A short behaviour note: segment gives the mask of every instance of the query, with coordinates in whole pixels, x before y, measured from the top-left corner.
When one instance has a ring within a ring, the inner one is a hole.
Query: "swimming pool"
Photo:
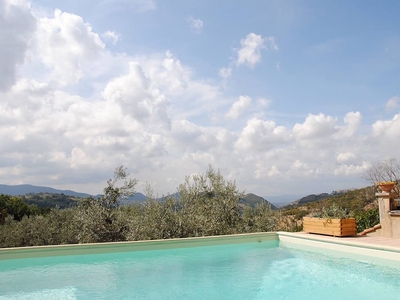
[[[320,251],[308,251],[287,242],[280,243],[276,234],[258,234],[232,237],[193,239],[166,243],[160,242],[155,246],[150,243],[140,243],[138,248],[135,243],[125,243],[113,244],[118,252],[111,252],[107,245],[100,245],[91,249],[97,254],[84,254],[87,248],[82,248],[72,255],[58,256],[57,251],[50,247],[36,253],[36,257],[51,250],[52,256],[0,260],[0,299],[196,299],[393,299],[399,299],[400,283],[400,268],[396,266],[386,266],[340,256],[327,255]],[[67,251],[73,248],[58,247],[59,251]],[[18,255],[25,257],[29,256],[29,250]]]

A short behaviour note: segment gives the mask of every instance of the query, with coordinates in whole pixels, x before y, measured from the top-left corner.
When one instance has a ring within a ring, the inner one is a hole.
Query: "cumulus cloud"
[[[49,18],[45,17],[38,20],[38,47],[37,54],[46,67],[53,71],[52,75],[61,85],[65,85],[78,82],[85,74],[86,70],[92,61],[98,58],[105,46],[98,34],[94,32],[89,24],[84,22],[80,16],[56,10],[53,17]]]
[[[7,26],[14,23],[6,10],[0,10],[1,20],[9,25],[1,28],[13,41],[22,36],[22,41],[13,53],[1,49],[0,128],[0,181],[7,184],[24,183],[60,186],[67,188],[80,187],[97,194],[116,166],[123,164],[141,181],[157,182],[157,192],[174,192],[175,186],[183,181],[185,175],[204,171],[210,162],[229,179],[236,179],[239,188],[264,195],[288,193],[280,185],[283,179],[295,191],[304,192],[311,182],[318,182],[321,190],[311,192],[327,192],[334,182],[343,181],[343,189],[353,182],[359,182],[360,175],[374,159],[397,156],[400,145],[400,118],[397,114],[392,118],[377,121],[371,126],[362,123],[362,114],[356,111],[337,116],[326,114],[310,114],[293,125],[265,117],[263,113],[270,104],[269,99],[227,95],[220,84],[208,78],[198,78],[194,70],[169,51],[165,53],[148,53],[141,55],[112,53],[107,50],[99,35],[82,17],[57,10],[52,17],[34,19],[26,2],[6,2],[2,1],[2,7],[8,7],[23,20],[13,27]],[[277,50],[273,38],[251,35],[243,39],[242,47],[228,67],[220,70],[221,77],[228,78],[235,67],[243,65],[253,67],[260,63],[264,50]],[[116,33],[101,35],[105,39],[115,37]],[[23,61],[27,52],[31,61]],[[226,118],[232,118],[235,122],[227,122]],[[82,91],[75,87],[81,83]],[[20,67],[24,72],[16,72]]]
[[[399,108],[400,102],[400,97],[396,96],[395,96],[391,98],[387,101],[386,105],[386,109],[388,110],[392,110],[397,108],[398,106]]]
[[[289,134],[287,130],[284,126],[279,126],[273,121],[264,121],[257,118],[253,118],[248,121],[246,126],[243,129],[235,145],[238,149],[242,149],[254,151],[266,151],[271,149],[286,142],[289,138]]]
[[[237,52],[237,57],[236,64],[241,65],[243,64],[251,68],[252,68],[257,64],[261,62],[262,55],[261,54],[261,50],[265,49],[266,50],[279,50],[275,42],[274,37],[263,37],[254,33],[250,33],[245,38],[240,41],[241,47]]]
[[[224,79],[228,79],[230,77],[232,73],[232,68],[230,67],[226,67],[228,68],[221,68],[219,71],[219,76]]]
[[[329,136],[336,131],[335,126],[337,122],[337,118],[335,118],[330,116],[326,116],[321,113],[317,115],[309,114],[305,120],[305,122],[301,124],[297,123],[294,125],[293,130],[294,137],[299,140],[314,139]]]
[[[197,33],[200,33],[203,27],[203,21],[200,19],[196,19],[191,16],[190,16],[186,19],[190,26],[193,31]]]
[[[139,122],[145,124],[151,122],[167,125],[169,124],[169,119],[167,115],[167,110],[168,102],[165,97],[156,89],[152,89],[150,85],[149,80],[144,73],[140,65],[134,61],[129,64],[129,74],[116,78],[110,82],[107,85],[103,92],[103,97],[107,100],[118,104],[125,113],[130,115]]]
[[[375,141],[377,145],[381,145],[387,148],[392,147],[397,147],[399,143],[400,135],[400,117],[397,113],[392,120],[381,120],[377,121],[372,125],[372,129],[371,131],[372,137],[375,137]]]
[[[244,65],[250,68],[253,68],[262,61],[262,51],[272,50],[277,51],[278,47],[275,42],[275,38],[271,36],[266,37],[253,33],[249,33],[245,38],[240,40],[241,47],[234,51],[237,57],[231,61],[230,66],[219,69],[219,76],[226,81],[230,77],[232,73],[232,67],[234,66],[238,67],[239,66]]]
[[[36,29],[36,20],[30,10],[30,5],[26,2],[22,0],[13,1],[9,0],[1,0],[0,3],[0,56],[0,90],[5,90],[11,87],[15,83],[16,77],[16,67],[24,62],[26,52],[31,42],[32,36]]]
[[[113,31],[107,31],[102,34],[102,36],[103,38],[109,41],[114,45],[116,45],[120,37],[120,35]]]
[[[339,176],[362,176],[365,172],[371,165],[367,162],[363,162],[359,165],[351,165],[353,164],[348,165],[346,164],[338,166],[334,171],[334,175]]]
[[[187,66],[183,65],[179,59],[168,51],[164,54],[147,57],[137,57],[147,74],[153,85],[157,87],[164,94],[173,99],[170,105],[179,118],[188,118],[205,114],[211,119],[214,113],[219,111],[223,107],[230,101],[223,96],[220,87],[207,80],[194,79],[192,70]]]
[[[344,121],[344,125],[336,127],[337,131],[337,137],[338,139],[349,138],[353,137],[357,132],[361,125],[362,117],[361,113],[359,112],[350,112],[345,115],[345,116],[343,120]]]
[[[345,152],[339,153],[337,156],[337,162],[342,164],[344,163],[348,163],[348,162],[353,160],[357,157],[356,156],[354,153],[347,151]]]
[[[248,107],[251,105],[252,100],[250,97],[246,96],[241,96],[240,95],[239,100],[232,104],[231,108],[230,109],[226,115],[227,118],[233,119],[237,119],[242,112]]]

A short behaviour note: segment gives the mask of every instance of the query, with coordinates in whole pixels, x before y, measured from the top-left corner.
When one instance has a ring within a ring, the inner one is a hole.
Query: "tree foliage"
[[[133,203],[129,206],[120,206],[119,202],[122,197],[133,194],[137,179],[127,179],[129,175],[124,167],[120,167],[115,170],[114,177],[108,181],[103,195],[98,199],[89,198],[81,202],[79,206],[63,209],[55,208],[45,215],[39,215],[23,216],[19,221],[10,216],[4,218],[4,224],[0,226],[0,247],[18,247],[23,246],[102,242],[178,238],[278,230],[280,214],[271,210],[270,206],[265,203],[254,207],[243,208],[239,201],[244,194],[237,189],[234,181],[225,181],[220,172],[215,170],[210,166],[205,174],[200,174],[186,177],[185,182],[178,186],[179,197],[166,196],[161,199],[155,199],[154,194],[150,187],[146,188],[147,200],[142,203]]]

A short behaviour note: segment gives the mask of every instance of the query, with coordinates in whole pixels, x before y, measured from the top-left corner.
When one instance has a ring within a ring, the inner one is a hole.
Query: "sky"
[[[53,1],[0,0],[0,184],[34,184],[95,194],[101,193],[116,166],[126,166],[132,178],[138,179],[137,191],[142,192],[147,182],[159,196],[174,192],[187,176],[205,172],[210,164],[228,180],[236,181],[238,189],[265,197],[286,194],[306,195],[370,185],[362,176],[369,167],[390,158],[400,158],[400,40],[399,1],[289,0],[218,1],[156,0],[71,0]]]

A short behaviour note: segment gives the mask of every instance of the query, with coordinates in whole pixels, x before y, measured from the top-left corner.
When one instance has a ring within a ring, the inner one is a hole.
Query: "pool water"
[[[9,299],[52,299],[172,299],[176,300],[185,299],[349,299],[399,299],[400,291],[400,269],[393,267],[386,267],[292,248],[278,246],[278,241],[264,241],[266,242],[174,249],[74,256],[6,260],[0,261],[0,300]]]

